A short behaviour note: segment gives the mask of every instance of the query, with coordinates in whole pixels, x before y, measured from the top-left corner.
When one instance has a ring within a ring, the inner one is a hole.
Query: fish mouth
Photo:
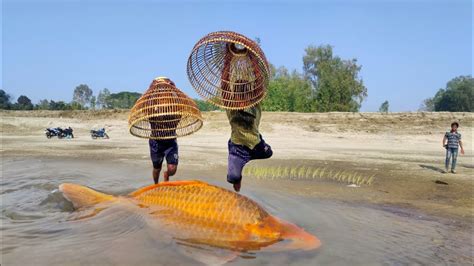
[[[280,221],[282,225],[282,235],[281,233],[282,239],[290,242],[285,245],[286,249],[297,250],[313,250],[318,249],[321,245],[321,241],[315,236],[307,232],[303,229],[293,224],[284,221]]]
[[[313,250],[317,249],[321,246],[321,242],[317,237],[310,234],[306,232],[303,231],[297,235],[292,236],[290,239],[293,242],[289,244],[289,248],[294,249],[307,250]]]

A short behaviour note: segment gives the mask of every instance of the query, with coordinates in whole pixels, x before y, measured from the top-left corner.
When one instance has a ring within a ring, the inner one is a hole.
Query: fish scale
[[[196,217],[205,218],[207,221],[214,220],[222,222],[242,224],[254,224],[259,222],[264,218],[268,216],[268,213],[252,201],[238,194],[232,193],[204,183],[197,183],[183,186],[159,186],[134,196],[135,199],[146,205],[157,205],[163,207],[168,207],[182,211],[191,216]]]

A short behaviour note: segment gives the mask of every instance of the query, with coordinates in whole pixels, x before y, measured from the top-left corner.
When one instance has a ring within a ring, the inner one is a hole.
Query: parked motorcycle
[[[70,127],[63,129],[59,127],[55,127],[57,128],[48,128],[45,130],[45,134],[48,139],[52,138],[53,137],[58,137],[59,139],[66,138],[74,138],[73,129]]]
[[[61,138],[59,137],[60,133],[60,132],[58,128],[48,128],[45,130],[45,134],[48,139],[53,138],[51,137],[56,137]]]
[[[66,138],[74,138],[73,129],[71,127],[67,127],[69,128],[62,129],[62,134],[63,132],[62,136]]]
[[[98,130],[92,130],[90,131],[92,139],[102,138],[109,139],[109,137],[107,133],[105,132],[105,128],[102,128]]]

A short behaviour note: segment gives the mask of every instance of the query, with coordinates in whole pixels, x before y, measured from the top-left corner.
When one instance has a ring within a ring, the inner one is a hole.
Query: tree
[[[88,109],[84,107],[84,106],[77,102],[73,101],[69,104],[66,104],[65,109],[70,110],[83,110]]]
[[[424,100],[420,106],[419,111],[433,112],[434,110],[434,103],[433,98],[428,98]]]
[[[379,109],[379,112],[384,113],[388,113],[389,109],[389,103],[386,99],[386,101],[384,101],[381,105]]]
[[[220,109],[216,106],[206,101],[198,99],[194,99],[195,102],[197,106],[200,111],[212,111]]]
[[[106,104],[107,100],[110,95],[110,91],[106,88],[103,89],[103,90],[99,92],[97,99],[97,105],[101,108],[106,108]]]
[[[125,92],[114,93],[109,95],[106,99],[105,106],[106,108],[111,109],[111,108],[116,109],[128,109],[132,107],[141,95],[140,93],[134,92],[129,92],[125,91]]]
[[[308,80],[304,79],[303,75],[302,75],[295,71],[292,72],[290,79],[290,83],[288,88],[294,99],[294,107],[293,111],[300,112],[311,112],[315,111],[315,107],[316,107],[313,103],[313,98],[312,93],[311,84]]]
[[[263,110],[268,111],[294,111],[294,101],[293,97],[290,97],[291,92],[287,89],[289,84],[290,76],[287,69],[284,67],[275,68],[274,66],[271,66],[272,77],[270,81],[268,86],[267,95],[263,103]]]
[[[11,96],[7,94],[4,90],[0,90],[0,109],[10,109],[11,107],[11,101],[10,103]]]
[[[467,76],[459,76],[454,78],[448,82],[445,89],[439,89],[433,98],[425,99],[422,105],[422,109],[427,109],[427,111],[440,111],[463,112],[473,112],[474,110],[473,100],[474,88],[474,79],[469,75]]]
[[[72,110],[72,109],[71,105],[68,104],[63,101],[60,101],[56,102],[52,100],[51,100],[49,104],[49,110]]]
[[[18,97],[17,102],[15,105],[15,109],[22,110],[31,110],[33,109],[33,105],[31,101],[27,96],[21,95],[22,96]]]
[[[90,102],[90,108],[94,110],[96,109],[96,97],[94,96],[92,96]]]
[[[271,65],[272,77],[268,87],[267,96],[263,102],[263,109],[266,111],[286,111],[309,112],[313,111],[311,85],[301,74],[294,70],[290,75],[285,67],[276,68]]]
[[[91,98],[93,94],[93,91],[85,84],[81,84],[75,88],[73,95],[73,102],[77,102],[78,103],[82,106],[85,106],[90,103]]]
[[[50,104],[48,100],[46,99],[42,99],[44,100],[40,100],[38,104],[36,105],[36,109],[43,110],[48,110],[49,108],[49,104]]]
[[[311,45],[305,49],[306,54],[303,58],[303,67],[305,76],[311,83],[313,91],[312,96],[316,107],[316,111],[324,112],[331,111],[359,111],[362,102],[367,96],[367,90],[359,76],[361,68],[357,63],[357,59],[343,60],[339,57],[333,55],[333,51],[330,45],[316,47]]]

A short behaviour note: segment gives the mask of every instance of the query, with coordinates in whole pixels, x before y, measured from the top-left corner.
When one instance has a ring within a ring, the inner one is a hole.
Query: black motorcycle
[[[105,128],[102,128],[98,130],[92,130],[90,131],[92,139],[102,138],[109,139],[109,137],[107,133],[105,132]]]
[[[53,138],[51,137],[55,137],[62,138],[60,137],[59,137],[61,133],[61,131],[57,128],[48,128],[45,130],[45,134],[48,139]]]
[[[48,139],[52,138],[53,137],[58,137],[59,139],[66,138],[74,138],[73,129],[70,127],[63,129],[59,127],[55,127],[57,128],[48,128],[45,130],[45,134]]]
[[[66,138],[74,138],[73,129],[71,127],[67,127],[69,128],[62,129],[62,136]]]

